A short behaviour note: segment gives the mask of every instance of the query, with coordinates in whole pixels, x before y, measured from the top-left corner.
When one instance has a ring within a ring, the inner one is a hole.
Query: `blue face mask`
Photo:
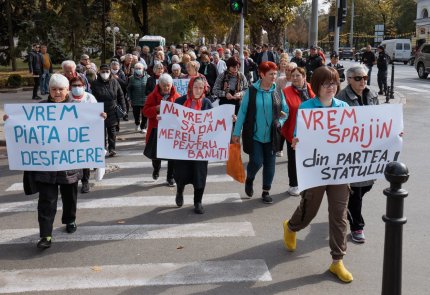
[[[137,75],[140,76],[143,74],[143,70],[139,69],[137,69],[133,72]]]
[[[84,87],[72,87],[71,91],[73,96],[78,97],[82,96],[83,95],[85,91],[84,92]]]

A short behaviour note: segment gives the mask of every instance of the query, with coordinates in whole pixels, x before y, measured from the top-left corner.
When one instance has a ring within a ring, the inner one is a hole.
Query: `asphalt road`
[[[36,250],[37,230],[36,196],[24,196],[19,187],[23,175],[18,171],[9,171],[6,157],[0,158],[0,293],[19,292],[34,294],[39,290],[46,294],[299,294],[381,294],[384,238],[384,224],[381,217],[385,212],[386,198],[381,192],[389,185],[385,180],[379,180],[365,198],[363,211],[366,222],[366,244],[358,245],[348,242],[348,252],[343,261],[355,277],[351,284],[341,284],[327,270],[331,260],[329,253],[327,205],[324,200],[317,216],[308,228],[298,233],[297,252],[289,253],[284,249],[282,241],[282,221],[293,213],[300,200],[285,193],[288,188],[287,157],[277,158],[276,173],[271,193],[274,199],[273,205],[264,205],[261,200],[261,172],[256,176],[255,195],[251,200],[246,198],[241,184],[224,179],[225,166],[221,164],[209,166],[210,181],[207,185],[203,201],[206,211],[204,215],[193,214],[191,196],[186,198],[183,208],[176,208],[174,201],[175,189],[164,185],[166,168],[162,168],[160,179],[156,182],[150,181],[152,170],[149,162],[140,154],[143,150],[143,135],[135,133],[132,121],[122,123],[117,157],[107,160],[118,169],[106,175],[104,184],[93,185],[90,194],[78,195],[78,231],[72,235],[64,234],[59,210],[54,226],[59,228],[51,248],[44,251]],[[396,99],[391,103],[404,103],[404,147],[400,160],[409,167],[410,179],[403,187],[410,193],[405,200],[405,215],[408,219],[403,232],[403,294],[418,295],[428,294],[430,267],[429,262],[430,236],[427,226],[430,222],[430,203],[428,183],[430,161],[425,149],[429,146],[430,80],[419,80],[413,67],[396,64]],[[16,94],[0,94],[1,114],[4,103],[31,102],[29,91]],[[376,70],[373,70],[372,85],[376,85]],[[192,189],[187,186],[186,195],[192,194]],[[243,154],[244,163],[249,159]],[[347,68],[351,62],[344,62]]]

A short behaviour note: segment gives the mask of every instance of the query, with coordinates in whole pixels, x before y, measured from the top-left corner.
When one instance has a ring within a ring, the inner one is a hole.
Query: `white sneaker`
[[[141,129],[141,133],[147,133],[147,129]]]
[[[140,126],[138,125],[135,126],[135,131],[137,132],[141,131]]]
[[[283,151],[280,151],[276,153],[276,156],[279,157],[283,157]]]
[[[298,187],[290,187],[287,192],[288,192],[289,195],[294,196],[298,196],[300,195]]]

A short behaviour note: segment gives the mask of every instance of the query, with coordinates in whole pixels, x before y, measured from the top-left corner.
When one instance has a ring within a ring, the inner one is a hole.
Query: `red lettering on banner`
[[[352,118],[353,118],[355,125],[357,122],[356,113],[355,108],[351,108],[350,111],[350,113],[348,109],[343,109],[342,117],[341,118],[340,125],[342,125],[344,121],[345,117]]]
[[[166,103],[164,106],[162,113],[163,114],[173,114],[178,117],[179,117],[179,113],[178,109],[176,109],[173,103],[169,104],[170,103]]]
[[[336,109],[332,109],[327,112],[327,127],[328,129],[332,129],[332,128],[336,127],[336,124],[331,124],[331,122],[336,121],[336,117],[335,116],[333,116],[337,114],[337,110]]]
[[[217,120],[215,130],[216,131],[218,130],[218,126],[222,126],[224,131],[226,131],[226,124],[225,119],[221,119],[223,120]]]

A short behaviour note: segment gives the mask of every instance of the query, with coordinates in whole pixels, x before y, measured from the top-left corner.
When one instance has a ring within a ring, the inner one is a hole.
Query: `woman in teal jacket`
[[[145,103],[146,99],[146,89],[148,76],[144,69],[144,65],[140,63],[136,63],[134,67],[134,73],[132,77],[130,77],[129,82],[127,88],[127,92],[131,102],[133,110],[133,114],[136,126],[134,130],[144,133],[146,132],[146,127],[147,119],[141,111]],[[139,117],[142,116],[142,119]]]
[[[242,138],[244,151],[249,154],[249,162],[247,168],[247,177],[245,183],[245,191],[248,197],[252,197],[253,193],[253,182],[258,171],[263,165],[263,176],[262,199],[264,203],[269,204],[273,202],[269,194],[274,176],[275,170],[276,152],[280,151],[280,129],[287,118],[288,108],[283,94],[276,91],[277,65],[272,62],[261,62],[258,70],[262,79],[252,85],[246,92],[242,100],[232,138],[232,143],[240,143],[239,137],[243,127]]]

